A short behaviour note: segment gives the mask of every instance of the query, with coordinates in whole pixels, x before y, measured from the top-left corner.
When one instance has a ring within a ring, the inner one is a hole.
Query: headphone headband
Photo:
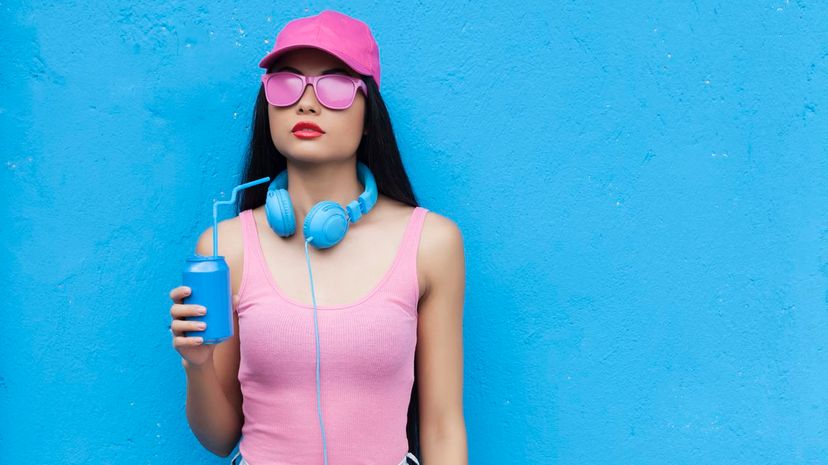
[[[364,189],[357,199],[350,202],[344,209],[336,202],[324,200],[313,206],[306,216],[303,226],[304,237],[313,237],[311,244],[318,248],[326,248],[334,245],[343,239],[350,223],[355,223],[375,206],[378,195],[376,181],[371,171],[364,163],[357,161],[357,176]],[[287,189],[288,185],[287,169],[285,169],[271,182],[268,188],[266,207],[268,221],[272,229],[282,237],[287,237],[295,233],[295,224],[294,213]]]
[[[371,171],[364,163],[357,161],[357,176],[364,189],[357,199],[350,202],[345,208],[348,214],[349,221],[353,223],[357,222],[363,214],[368,213],[376,203],[378,194],[375,179]],[[288,188],[288,183],[287,170],[285,169],[272,181],[268,189],[270,191]]]

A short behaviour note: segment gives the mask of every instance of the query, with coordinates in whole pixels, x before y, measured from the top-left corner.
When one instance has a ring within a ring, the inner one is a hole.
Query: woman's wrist
[[[181,360],[182,366],[187,373],[196,373],[201,374],[213,368],[212,358],[208,359],[208,360],[201,364],[194,364],[188,361],[186,358],[182,357]]]

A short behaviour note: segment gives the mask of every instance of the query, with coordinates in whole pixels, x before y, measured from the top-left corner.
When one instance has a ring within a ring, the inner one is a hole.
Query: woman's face
[[[363,135],[365,111],[365,96],[358,90],[353,103],[349,108],[342,110],[332,110],[320,104],[312,86],[307,85],[301,98],[290,107],[278,107],[268,104],[269,126],[274,146],[286,157],[299,161],[317,162],[328,160],[343,160],[354,156]],[[310,48],[300,48],[286,53],[278,58],[267,72],[273,72],[284,70],[310,76],[325,74],[342,74],[358,77],[360,76],[339,59],[321,50]],[[292,129],[299,121],[310,121],[319,126],[324,133],[319,137],[302,139],[293,134]]]

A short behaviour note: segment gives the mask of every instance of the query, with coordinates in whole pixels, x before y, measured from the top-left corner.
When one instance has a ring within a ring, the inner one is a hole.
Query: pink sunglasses
[[[262,83],[264,87],[267,101],[272,105],[279,107],[291,106],[299,100],[308,84],[313,85],[318,101],[327,108],[338,110],[345,109],[351,106],[355,98],[356,92],[359,88],[367,97],[367,87],[361,79],[345,75],[334,74],[313,76],[307,76],[285,71],[262,74]]]

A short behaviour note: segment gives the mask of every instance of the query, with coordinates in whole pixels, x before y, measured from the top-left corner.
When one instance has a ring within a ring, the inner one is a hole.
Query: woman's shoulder
[[[453,254],[462,253],[463,243],[463,238],[461,230],[454,220],[444,215],[428,210],[423,223],[420,241],[420,248],[426,256],[443,257],[449,254]]]
[[[232,255],[234,251],[241,250],[242,244],[242,229],[240,215],[217,222],[218,224],[218,254],[225,256]],[[213,226],[209,225],[200,235],[197,244],[196,250],[199,255],[212,255],[213,249]]]
[[[462,236],[457,223],[450,218],[446,216],[433,211],[424,207],[420,207],[427,210],[425,216],[421,233],[421,242],[425,244],[425,247],[438,249],[446,247],[456,246],[458,241],[462,241]],[[384,203],[384,210],[391,212],[381,216],[387,218],[394,218],[394,221],[406,221],[411,215],[416,208],[402,202],[382,196],[379,197]]]
[[[223,256],[230,270],[234,293],[239,288],[244,256],[244,248],[241,218],[237,216],[220,221],[217,226],[218,232],[218,255]],[[196,246],[196,253],[205,256],[213,254],[213,226],[211,225],[201,233]]]
[[[447,216],[427,209],[421,229],[417,255],[417,260],[425,282],[424,293],[435,282],[446,281],[452,275],[463,274],[464,262],[464,247],[462,234],[456,222]]]

